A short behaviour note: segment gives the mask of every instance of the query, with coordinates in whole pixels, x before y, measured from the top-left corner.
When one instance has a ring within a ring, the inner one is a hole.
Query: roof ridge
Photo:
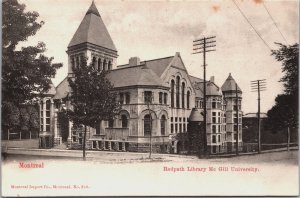
[[[142,61],[140,62],[145,62],[146,61],[146,62],[158,60],[170,58],[175,56],[167,56],[169,57],[164,57],[155,59],[147,60]]]
[[[110,71],[113,71],[120,70],[132,68],[135,68],[144,66],[146,64],[142,64],[138,65],[132,66],[117,68]],[[117,67],[119,67],[118,65]]]
[[[175,57],[173,56],[167,56],[169,57],[156,58],[158,59],[144,60],[140,62],[144,64],[136,65],[139,66],[144,65],[145,62],[147,62],[159,60],[170,58]],[[125,66],[130,64],[129,63],[125,64],[119,65],[116,67],[120,67]],[[131,67],[136,67],[134,66],[128,66]],[[120,69],[122,68],[118,68]]]

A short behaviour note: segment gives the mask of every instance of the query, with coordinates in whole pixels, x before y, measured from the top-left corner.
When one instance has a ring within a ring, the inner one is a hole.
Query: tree
[[[285,87],[284,93],[277,96],[275,100],[275,104],[268,112],[268,117],[267,124],[275,131],[289,128],[293,129],[298,129],[298,92],[299,94],[298,87],[298,58],[299,48],[298,44],[293,44],[295,45],[288,46],[278,43],[279,49],[277,50],[272,50],[272,55],[275,56],[276,60],[282,62],[282,71],[284,72],[284,76],[279,81],[284,83],[284,89]]]
[[[17,126],[28,130],[29,123],[26,109],[19,107],[23,104],[32,103],[32,100],[43,94],[50,88],[51,78],[55,76],[56,70],[62,66],[62,64],[52,64],[53,57],[49,58],[43,54],[46,50],[44,43],[40,42],[35,46],[31,46],[23,47],[18,50],[18,45],[22,42],[26,41],[30,36],[34,36],[44,23],[43,21],[37,22],[39,15],[37,12],[25,12],[25,4],[19,4],[17,0],[9,0],[2,3],[2,16],[3,20],[2,27],[2,90],[2,112],[3,120],[2,125],[8,128]],[[35,123],[35,128],[38,121],[35,120],[31,120],[31,124]],[[36,116],[31,118],[39,120]]]
[[[291,46],[287,46],[279,43],[276,44],[280,47],[279,48],[278,50],[272,50],[272,55],[275,56],[276,60],[282,62],[282,71],[284,72],[284,76],[279,81],[284,83],[285,91],[284,89],[285,94],[289,95],[298,96],[298,80],[299,76],[298,71],[299,51],[299,45],[295,44]]]
[[[99,72],[94,69],[93,65],[87,65],[87,61],[85,58],[81,58],[81,63],[79,67],[73,67],[74,77],[69,78],[68,81],[71,89],[71,93],[68,97],[72,107],[67,111],[68,118],[73,121],[75,127],[78,127],[84,125],[83,150],[83,158],[85,161],[85,150],[86,138],[87,126],[94,127],[94,128],[103,120],[108,120],[118,114],[120,109],[120,105],[116,98],[117,98],[117,93],[113,91],[113,86],[110,82],[106,77],[107,72],[103,71]]]

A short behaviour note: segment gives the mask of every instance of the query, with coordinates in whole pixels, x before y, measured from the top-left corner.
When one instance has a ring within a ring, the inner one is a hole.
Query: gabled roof
[[[43,94],[46,95],[55,95],[56,94],[56,90],[54,84],[53,86],[52,80],[49,85],[50,87],[48,91]]]
[[[70,89],[68,79],[66,76],[63,81],[56,87],[56,93],[53,98],[54,99],[61,99],[66,98],[70,91]]]
[[[203,86],[204,80],[193,76],[189,75],[189,77],[192,83],[192,85],[195,91],[197,97],[203,98],[204,93]],[[220,88],[213,82],[210,81],[206,81],[206,95],[209,96],[218,96],[222,95]]]
[[[148,67],[154,71],[157,75],[158,76],[160,77],[166,69],[171,62],[173,60],[174,56],[169,56],[171,57],[167,57],[158,59],[150,60],[146,61],[146,63],[147,67]],[[145,64],[145,61],[144,61],[140,64]]]
[[[114,51],[118,51],[117,50],[101,17],[93,1],[89,9],[83,19],[72,39],[69,44],[68,47],[69,48],[76,45],[84,43],[89,43],[109,49]]]
[[[231,75],[231,74],[230,72],[228,77],[224,83],[221,88],[223,92],[230,91],[235,91],[236,89],[236,82]],[[240,88],[238,87],[240,86],[237,86],[237,90],[241,92],[242,92]]]
[[[147,61],[147,66],[143,65],[130,67],[123,68],[112,70],[108,73],[107,77],[110,81],[116,88],[120,87],[137,86],[164,86],[162,80],[148,67],[148,63]]]
[[[175,57],[173,56],[168,56],[170,57],[166,57],[157,59],[142,61],[141,60],[140,65],[144,65],[146,62],[147,67],[154,71],[158,77],[160,77],[169,65],[173,59]],[[120,65],[116,67],[118,68],[122,68],[133,67],[128,65],[130,64],[126,64],[124,65]]]

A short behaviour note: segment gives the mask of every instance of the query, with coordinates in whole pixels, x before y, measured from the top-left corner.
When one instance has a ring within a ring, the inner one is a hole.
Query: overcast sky
[[[274,104],[274,100],[277,94],[282,93],[283,86],[278,82],[282,75],[280,63],[275,61],[274,57],[270,56],[270,50],[258,36],[239,11],[232,0],[198,1],[130,1],[95,0],[96,5],[118,50],[118,64],[126,64],[130,57],[137,56],[143,60],[154,59],[173,55],[179,51],[189,73],[194,76],[202,78],[203,74],[202,61],[202,54],[192,55],[192,41],[203,36],[216,36],[216,52],[207,53],[207,77],[215,76],[215,82],[221,87],[230,72],[243,91],[243,113],[257,112],[257,94],[250,91],[250,81],[260,79],[267,79],[268,90],[262,93],[261,108],[262,112],[267,112]],[[53,82],[56,86],[67,74],[67,46],[93,0],[18,0],[27,5],[27,11],[37,11],[40,15],[39,19],[46,22],[37,34],[21,45],[34,45],[39,41],[45,42],[47,47],[47,56],[54,56],[54,62],[61,62],[65,65],[59,70]],[[283,39],[264,7],[261,0],[236,0],[237,4],[268,45],[273,49],[279,48],[273,42],[286,43]],[[280,1],[272,0],[264,3],[289,45],[299,42],[298,20],[299,16],[298,9],[299,4],[297,0],[290,1],[284,0]]]

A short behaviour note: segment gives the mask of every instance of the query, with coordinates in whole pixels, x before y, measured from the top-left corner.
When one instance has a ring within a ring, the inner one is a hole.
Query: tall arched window
[[[80,62],[79,61],[79,56],[77,56],[76,59],[76,67],[79,67]]]
[[[122,128],[128,128],[128,120],[126,115],[122,115],[121,118],[122,124]]]
[[[187,91],[187,107],[189,110],[190,106],[190,91]]]
[[[76,67],[75,64],[75,57],[71,57],[71,61],[72,67]]]
[[[94,69],[97,70],[97,62],[96,57],[93,57],[92,62]]]
[[[101,71],[102,70],[101,65],[102,67],[101,63],[101,59],[99,57],[98,62],[98,71]]]
[[[144,136],[150,136],[151,132],[151,116],[148,114],[144,116]]]
[[[180,108],[180,103],[179,98],[180,100],[179,96],[180,94],[179,90],[180,84],[180,78],[181,77],[177,76],[176,81],[176,107],[179,108]]]
[[[110,60],[108,63],[108,70],[111,70],[112,64]]]
[[[166,122],[166,118],[165,115],[162,115],[161,120],[161,135],[165,135]]]
[[[174,95],[175,83],[173,79],[171,82],[171,107],[174,107]]]
[[[182,86],[182,96],[181,94],[182,102],[182,108],[185,108],[185,103],[184,105],[185,102],[185,98],[184,100],[185,94],[184,95],[185,91],[185,84],[183,81]]]
[[[104,58],[103,65],[103,70],[107,70],[107,63],[105,59]]]

